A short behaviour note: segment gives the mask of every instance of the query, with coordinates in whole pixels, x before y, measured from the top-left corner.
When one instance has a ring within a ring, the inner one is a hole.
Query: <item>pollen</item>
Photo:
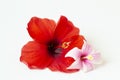
[[[95,58],[91,55],[89,55],[85,57],[89,60],[93,60]]]
[[[63,42],[61,47],[65,49],[69,47],[70,46],[70,42]]]

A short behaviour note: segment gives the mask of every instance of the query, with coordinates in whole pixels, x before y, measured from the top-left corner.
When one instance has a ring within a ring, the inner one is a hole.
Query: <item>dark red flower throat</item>
[[[47,46],[48,52],[50,56],[54,57],[58,55],[60,51],[57,51],[61,49],[58,48],[59,42],[56,40],[51,40],[51,41],[47,43]]]

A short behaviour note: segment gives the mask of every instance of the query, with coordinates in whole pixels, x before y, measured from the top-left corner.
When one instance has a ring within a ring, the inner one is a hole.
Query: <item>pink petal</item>
[[[70,65],[67,69],[81,69],[82,66],[80,60],[78,59]]]
[[[90,54],[93,56],[93,60],[91,60],[91,63],[96,64],[101,64],[102,63],[101,54],[97,52],[94,51],[94,52]]]
[[[83,54],[87,55],[91,53],[93,49],[92,48],[85,40],[84,43],[82,50],[83,52]]]
[[[94,69],[94,65],[86,61],[87,62],[83,62],[82,64],[83,66],[82,65],[82,69],[84,72],[88,72]]]
[[[81,50],[76,47],[74,48],[68,52],[65,56],[66,57],[72,57],[76,60],[80,58],[80,56]]]

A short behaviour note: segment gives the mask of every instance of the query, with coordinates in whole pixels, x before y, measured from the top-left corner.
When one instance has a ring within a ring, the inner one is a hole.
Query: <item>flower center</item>
[[[55,40],[52,40],[54,41],[50,41],[47,45],[48,46],[47,50],[48,48],[48,53],[53,57],[54,57],[60,53],[60,49],[56,47],[59,45],[59,42]]]
[[[84,56],[80,59],[85,60],[93,60],[95,58],[91,55],[86,55],[88,56]]]
[[[89,60],[93,60],[95,58],[91,55],[88,55],[86,58]]]

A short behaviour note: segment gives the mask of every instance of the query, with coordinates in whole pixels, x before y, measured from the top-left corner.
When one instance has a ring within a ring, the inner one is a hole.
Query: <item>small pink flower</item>
[[[80,49],[76,47],[69,51],[65,56],[66,57],[72,57],[76,60],[67,68],[70,69],[81,69],[86,72],[90,71],[94,69],[96,64],[100,64],[101,62],[101,57],[100,53],[96,52],[93,48],[92,50],[92,47],[88,44],[87,43],[85,40],[82,48],[83,49]]]

